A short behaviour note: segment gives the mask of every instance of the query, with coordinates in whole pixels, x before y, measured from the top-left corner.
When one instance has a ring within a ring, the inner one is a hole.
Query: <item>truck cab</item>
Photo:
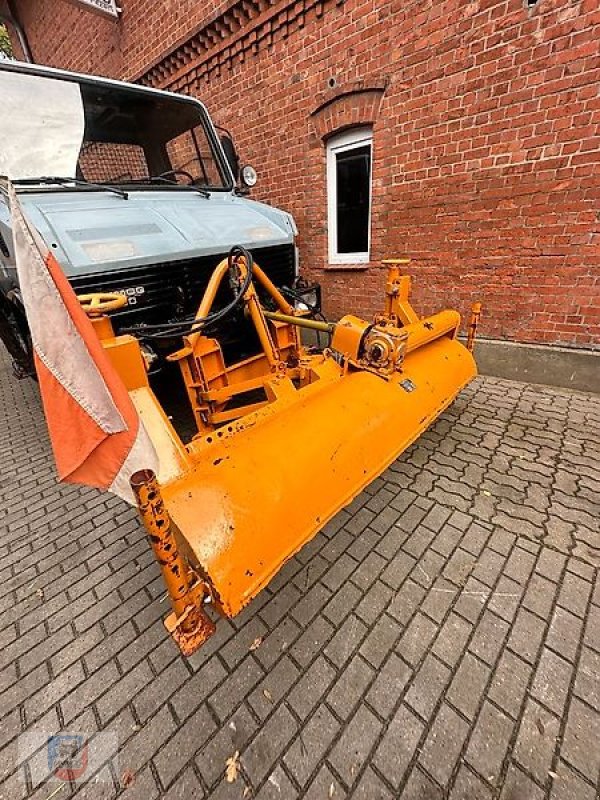
[[[143,341],[143,327],[175,323],[193,316],[214,267],[235,244],[245,246],[277,286],[287,289],[297,302],[303,295],[298,283],[295,222],[289,213],[252,200],[238,186],[238,159],[230,137],[219,137],[204,104],[193,98],[122,82],[14,62],[0,62],[0,94],[4,108],[0,120],[0,240],[0,334],[21,372],[27,371],[32,357],[14,257],[7,180],[12,181],[26,215],[45,241],[77,293],[120,292],[127,298],[127,306],[112,317],[117,333],[133,326]],[[256,348],[251,327],[239,319],[229,339],[225,330],[225,350],[237,359]],[[166,338],[147,342],[147,350],[158,371],[175,344]],[[217,301],[226,304],[228,286]]]

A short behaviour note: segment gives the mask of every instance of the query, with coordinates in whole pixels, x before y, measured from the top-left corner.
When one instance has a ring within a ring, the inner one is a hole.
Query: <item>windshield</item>
[[[202,106],[186,99],[140,91],[130,87],[83,81],[79,82],[0,70],[0,91],[4,112],[0,117],[0,173],[15,179],[55,175],[68,176],[96,183],[120,184],[191,185],[211,189],[229,188],[229,179]]]

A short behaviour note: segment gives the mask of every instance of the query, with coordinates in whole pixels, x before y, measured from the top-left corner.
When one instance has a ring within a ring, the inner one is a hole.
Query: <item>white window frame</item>
[[[327,155],[327,203],[328,225],[328,256],[330,264],[347,264],[368,263],[370,259],[371,233],[372,183],[373,141],[372,127],[353,129],[337,135],[328,140],[326,147]],[[338,253],[337,248],[337,188],[336,155],[365,146],[369,145],[371,149],[369,180],[368,248],[366,252]]]

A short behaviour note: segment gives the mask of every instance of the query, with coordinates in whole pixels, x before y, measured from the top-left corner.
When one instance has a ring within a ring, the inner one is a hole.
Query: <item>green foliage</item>
[[[8,32],[5,25],[0,24],[0,57],[13,57],[13,52],[11,42]]]

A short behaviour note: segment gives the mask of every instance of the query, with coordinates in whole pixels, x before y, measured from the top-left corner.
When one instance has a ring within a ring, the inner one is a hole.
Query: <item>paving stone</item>
[[[400,656],[409,664],[414,667],[418,664],[437,634],[437,628],[434,622],[430,620],[422,614],[417,613],[408,627],[402,636],[396,648]]]
[[[366,696],[367,703],[382,717],[388,717],[400,700],[405,689],[408,684],[412,674],[412,669],[393,652],[377,672],[376,676]]]
[[[566,556],[553,550],[547,548],[543,548],[536,564],[535,571],[552,581],[557,582],[559,581],[566,563]]]
[[[449,800],[491,800],[495,796],[489,786],[485,784],[483,780],[465,765],[461,765],[456,779],[449,796]]]
[[[531,690],[531,695],[552,711],[558,716],[562,715],[569,689],[573,669],[570,663],[548,649],[543,648]]]
[[[217,689],[211,692],[208,698],[211,707],[222,723],[242,700],[246,697],[263,676],[263,671],[252,654],[249,654],[243,662],[228,676],[226,681]]]
[[[544,784],[551,769],[552,761],[559,732],[559,720],[534,700],[529,700],[525,708],[514,749],[514,757],[521,766],[541,784]]]
[[[56,485],[37,398],[28,383],[7,381],[5,358],[0,352],[0,405],[7,389],[21,399],[8,405],[9,450],[0,442],[4,485],[0,487],[0,696],[4,716],[0,729],[0,775],[11,769],[0,793],[13,800],[26,796],[13,768],[18,733],[45,707],[50,727],[96,729],[99,722],[119,734],[121,766],[136,773],[122,797],[240,799],[248,779],[257,798],[318,799],[346,797],[448,800],[539,800],[547,793],[550,800],[587,800],[598,793],[600,613],[600,588],[590,512],[600,479],[595,444],[600,408],[596,398],[491,379],[478,379],[423,437],[317,535],[234,621],[219,620],[216,634],[195,654],[184,661],[163,627],[162,582],[133,509],[96,491]],[[231,785],[224,778],[225,761],[239,750],[243,774]],[[92,783],[75,791],[76,800],[102,800]],[[26,800],[46,800],[53,789],[41,782]],[[504,771],[492,782],[485,768],[500,761]],[[27,429],[27,447],[11,447]],[[508,527],[489,524],[496,514]],[[262,636],[262,644],[251,653],[250,644]]]
[[[484,664],[471,654],[467,652],[461,661],[447,693],[448,700],[463,714],[470,719],[474,719],[482,697],[489,680],[491,672],[490,668]]]
[[[226,677],[227,673],[217,656],[212,656],[180,689],[176,691],[171,700],[171,704],[179,720],[184,720],[203,702],[209,697],[213,691]],[[232,692],[236,692],[236,698],[240,695],[239,684],[244,681],[239,673],[232,683]],[[258,678],[258,674],[253,661],[248,661],[252,672],[252,676]],[[224,714],[227,701],[222,700],[223,692],[217,699],[220,708],[222,701]]]
[[[368,630],[358,617],[352,615],[346,619],[342,626],[335,634],[324,650],[325,655],[339,668],[343,666],[360,644]]]
[[[394,595],[392,600],[387,609],[387,613],[403,625],[409,624],[408,623],[426,595],[426,590],[414,581],[409,578]]]
[[[325,705],[320,705],[289,748],[283,759],[286,767],[290,773],[301,786],[305,786],[316,771],[324,754],[338,734],[340,724]]]
[[[347,724],[328,757],[329,762],[348,787],[353,785],[360,770],[369,757],[371,751],[379,736],[382,725],[366,706],[361,705]]]
[[[203,779],[209,787],[215,784],[224,774],[227,760],[236,752],[241,752],[250,740],[259,726],[255,719],[246,706],[242,705],[234,713],[225,725],[220,728],[206,743],[199,751],[195,758],[195,762]]]
[[[593,707],[600,714],[600,654],[584,646],[581,652],[574,688],[575,694]]]
[[[419,758],[420,762],[430,775],[442,786],[447,786],[468,733],[469,727],[467,723],[459,717],[457,713],[446,704],[443,704],[438,711],[433,723],[429,730]]]
[[[113,661],[110,661],[80,684],[60,701],[60,705],[65,723],[69,723],[72,719],[90,706],[107,688],[115,685],[120,677],[116,665]]]
[[[153,717],[131,738],[119,750],[119,766],[123,771],[127,770],[136,775],[140,770],[169,738],[170,738],[177,728],[171,714],[167,707],[162,707],[157,714]]]
[[[140,691],[152,680],[153,675],[148,662],[143,661],[111,686],[105,694],[97,700],[96,705],[101,720],[103,724],[117,713]]]
[[[360,653],[373,667],[378,668],[393,647],[400,635],[401,629],[396,620],[384,613],[375,624],[360,648]]]
[[[301,627],[305,627],[321,610],[331,596],[331,591],[322,584],[318,583],[312,587],[292,609],[290,613],[296,621]]]
[[[195,754],[216,729],[215,722],[205,706],[201,706],[186,722],[179,726],[173,737],[158,751],[153,760],[163,787],[168,787],[178,773],[188,761],[192,759]]]
[[[593,783],[597,783],[600,767],[600,748],[596,745],[600,738],[600,717],[576,698],[573,698],[569,706],[566,727],[564,732],[561,753],[562,757]]]
[[[581,629],[584,621],[567,610],[557,606],[554,611],[546,638],[546,644],[565,659],[574,662],[576,657],[581,634]]]
[[[393,786],[398,787],[402,780],[412,760],[425,726],[407,706],[402,705],[393,717],[373,758],[373,763]]]
[[[514,549],[506,563],[503,571],[505,575],[521,585],[525,586],[534,568],[536,561],[535,556],[527,551],[521,546]]]
[[[218,654],[231,672],[243,659],[247,657],[251,647],[257,639],[262,640],[268,632],[268,628],[262,621],[259,616],[254,616],[247,624],[226,642],[223,646],[218,649]]]
[[[473,629],[471,624],[455,613],[451,612],[448,616],[435,640],[432,648],[434,653],[449,666],[452,667],[458,662],[465,648],[466,644]]]
[[[593,785],[589,784],[563,761],[560,761],[555,771],[556,777],[552,779],[552,786],[550,794],[551,800],[597,800],[598,795]]]
[[[416,765],[412,770],[402,792],[401,796],[402,800],[439,800],[444,800],[445,795],[443,791]]]
[[[293,657],[301,666],[306,667],[333,637],[335,628],[322,616],[318,616],[308,627],[305,631],[290,648],[290,652]]]
[[[287,656],[283,657],[248,696],[248,701],[254,711],[260,719],[264,719],[270,714],[274,707],[296,682],[300,674],[299,670]]]
[[[373,669],[360,655],[356,655],[350,661],[327,696],[327,702],[337,715],[343,719],[348,718],[362,697],[372,680],[375,673]]]
[[[422,718],[426,720],[431,718],[439,699],[450,679],[451,671],[433,655],[428,655],[422,664],[405,696],[405,702]]]
[[[393,800],[393,796],[390,791],[372,769],[367,768],[361,777],[358,784],[352,794],[352,800]]]
[[[323,613],[328,620],[335,626],[340,626],[359,601],[362,596],[361,591],[351,583],[346,583],[339,589],[324,608]]]
[[[466,754],[466,759],[480,775],[485,776],[488,781],[493,783],[500,776],[503,762],[508,750],[509,743],[514,727],[514,721],[486,700],[483,705],[470,739]]]
[[[255,652],[255,656],[265,669],[269,669],[278,659],[282,653],[286,652],[297,639],[301,632],[301,628],[295,623],[291,617],[286,617],[278,623],[278,625],[265,636],[260,646]],[[296,654],[295,657],[300,663],[306,663]],[[305,632],[307,634],[311,627]],[[319,617],[317,621],[323,619]],[[334,630],[329,626],[331,631]],[[315,625],[314,621],[311,625]]]
[[[300,718],[304,719],[317,704],[330,685],[336,677],[336,670],[320,655],[304,674],[290,693],[287,701]]]
[[[133,776],[133,780],[128,783],[127,788],[118,796],[124,800],[154,800],[160,796],[160,790],[152,772],[148,766]],[[195,797],[201,797],[204,795],[195,795]]]
[[[526,609],[522,608],[519,612],[510,633],[508,641],[508,646],[523,659],[529,663],[535,663],[542,643],[545,630],[545,623]]]
[[[516,764],[511,764],[509,768],[503,784],[500,796],[500,800],[516,800],[516,798],[521,798],[529,800],[544,800],[545,794],[543,790],[521,769]]]
[[[536,614],[540,617],[545,619],[550,615],[551,609],[557,590],[557,585],[537,574],[533,574],[523,599],[523,606]]]
[[[558,604],[572,613],[580,617],[584,617],[586,612],[588,599],[592,589],[592,585],[586,581],[579,577],[570,573],[566,573],[559,592],[558,600]]]
[[[485,611],[476,628],[472,639],[469,645],[469,649],[482,660],[489,665],[493,666],[497,659],[509,630],[509,624],[491,612]]]
[[[453,610],[475,625],[482,614],[485,605],[491,594],[491,590],[473,577],[469,577],[464,585],[464,589],[459,595]]]
[[[284,797],[292,800],[299,795],[290,780],[281,767],[277,766],[271,773],[261,788],[257,796],[257,800],[280,800]],[[240,797],[237,793],[231,797]],[[228,788],[232,788],[230,783]]]
[[[355,610],[355,614],[367,625],[372,625],[379,617],[390,601],[393,595],[392,590],[387,586],[378,580],[370,587],[359,603]]]
[[[505,650],[502,655],[494,673],[487,695],[497,705],[510,716],[514,719],[519,718],[522,706],[532,672],[532,667],[509,650]]]
[[[134,698],[132,702],[139,720],[143,723],[157,711],[184,683],[190,679],[190,674],[183,661],[178,659],[170,664],[167,668],[145,686]]]
[[[325,764],[320,769],[317,775],[308,788],[304,795],[304,800],[323,800],[323,798],[333,798],[333,800],[343,800],[346,796],[346,792],[338,780],[334,776]]]
[[[286,706],[280,705],[259,732],[242,755],[243,766],[253,785],[258,784],[269,772],[297,731],[298,725]]]

